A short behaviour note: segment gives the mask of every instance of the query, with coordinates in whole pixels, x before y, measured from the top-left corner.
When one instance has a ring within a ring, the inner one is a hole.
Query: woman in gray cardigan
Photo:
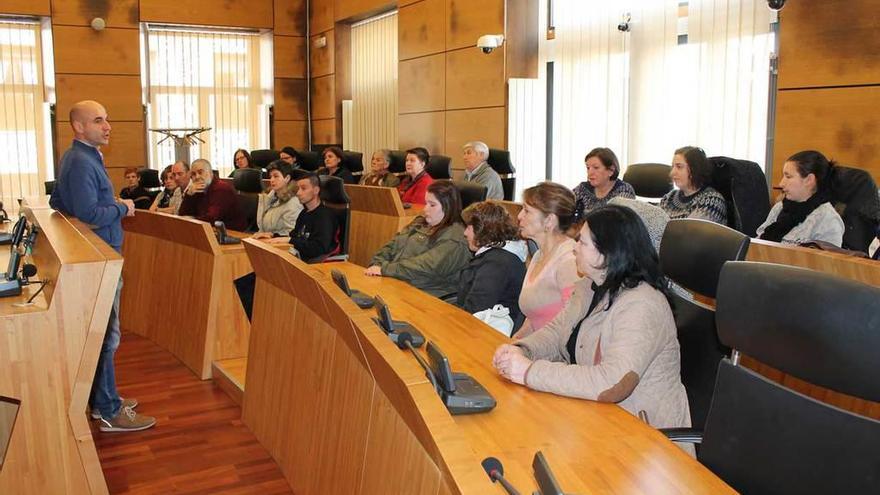
[[[610,204],[588,213],[575,250],[577,267],[586,277],[576,283],[573,295],[561,312],[546,327],[514,343],[499,346],[492,363],[505,378],[533,389],[573,397],[618,404],[635,416],[643,410],[654,427],[687,427],[691,425],[687,399],[680,377],[680,354],[673,317],[664,292],[666,283],[660,271],[657,257],[643,223],[631,209]]]
[[[257,211],[257,221],[258,231],[253,237],[258,239],[263,238],[271,238],[277,236],[287,236],[293,230],[297,219],[303,208],[302,204],[295,198],[298,187],[292,176],[294,171],[293,166],[280,159],[272,162],[267,168],[269,176],[270,190],[268,194],[260,194]]]

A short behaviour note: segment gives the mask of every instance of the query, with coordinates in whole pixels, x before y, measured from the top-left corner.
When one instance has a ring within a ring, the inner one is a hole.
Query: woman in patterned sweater
[[[670,177],[677,188],[669,192],[661,199],[660,207],[669,214],[671,219],[688,218],[709,220],[723,225],[727,225],[727,214],[726,201],[722,195],[709,185],[712,175],[712,165],[701,148],[686,146],[675,151]]]
[[[573,189],[578,205],[582,206],[584,214],[605,205],[614,197],[619,197],[635,199],[635,193],[632,186],[618,178],[620,170],[619,162],[613,151],[608,148],[594,148],[585,157],[588,180],[580,184]]]

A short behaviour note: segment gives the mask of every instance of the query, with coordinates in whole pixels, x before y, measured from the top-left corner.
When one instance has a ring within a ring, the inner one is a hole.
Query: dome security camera
[[[785,3],[785,0],[768,0],[768,7],[772,10],[777,11],[782,9]]]
[[[478,40],[476,46],[482,50],[484,54],[488,54],[492,53],[495,48],[502,46],[504,39],[504,35],[498,34],[500,35],[482,35]]]

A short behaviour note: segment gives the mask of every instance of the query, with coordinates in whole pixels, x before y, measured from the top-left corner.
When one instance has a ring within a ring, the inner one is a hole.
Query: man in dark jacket
[[[247,228],[244,214],[239,207],[237,195],[232,186],[220,180],[215,180],[210,162],[204,159],[196,159],[190,167],[190,184],[186,191],[181,205],[178,214],[182,216],[191,216],[195,218],[212,224],[216,221],[222,221],[226,227],[233,230],[243,231]]]
[[[320,181],[318,176],[312,172],[297,180],[298,189],[297,196],[304,208],[297,218],[294,228],[290,233],[289,241],[298,256],[305,261],[313,260],[332,253],[337,247],[337,222],[333,212],[320,200]]]

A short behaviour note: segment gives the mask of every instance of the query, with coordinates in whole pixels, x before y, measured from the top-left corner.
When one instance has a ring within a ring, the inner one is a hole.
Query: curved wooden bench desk
[[[382,494],[393,493],[467,494],[501,493],[501,487],[493,487],[479,464],[484,457],[496,456],[505,464],[505,475],[526,494],[535,487],[530,461],[537,450],[543,450],[564,490],[570,493],[729,493],[732,489],[656,431],[619,407],[533,391],[500,378],[491,366],[492,353],[506,339],[468,314],[395,279],[364,277],[362,267],[348,263],[306,265],[284,251],[250,239],[244,243],[258,276],[242,418],[280,466],[296,494],[343,493]],[[370,295],[382,294],[395,318],[411,322],[446,352],[455,370],[470,373],[493,394],[499,405],[490,413],[453,417],[448,413],[413,356],[397,348],[371,319],[374,310],[361,310],[332,283],[328,272],[336,267],[346,273],[352,286]]]
[[[351,201],[351,217],[349,231],[349,253],[351,261],[357,264],[366,266],[375,253],[383,246],[399,231],[421,213],[424,207],[420,205],[415,205],[405,210],[397,189],[388,187],[356,185],[346,185],[345,190]]]
[[[0,477],[0,494],[108,493],[92,437],[86,413],[91,386],[118,280],[122,270],[123,258],[82,223],[49,209],[24,207],[25,215],[41,229],[32,251],[31,260],[38,268],[37,279],[49,281],[43,292],[37,295],[32,306],[16,306],[27,299],[39,288],[36,284],[25,287],[22,295],[0,299],[0,395],[21,399],[21,406]],[[0,258],[5,262],[8,248]]]
[[[138,210],[135,216],[123,220],[124,235],[123,254],[125,260],[120,315],[122,329],[146,337],[173,354],[202,379],[210,379],[212,360],[246,356],[250,326],[235,290],[233,280],[252,271],[243,245],[219,245],[210,224],[189,218]]]

